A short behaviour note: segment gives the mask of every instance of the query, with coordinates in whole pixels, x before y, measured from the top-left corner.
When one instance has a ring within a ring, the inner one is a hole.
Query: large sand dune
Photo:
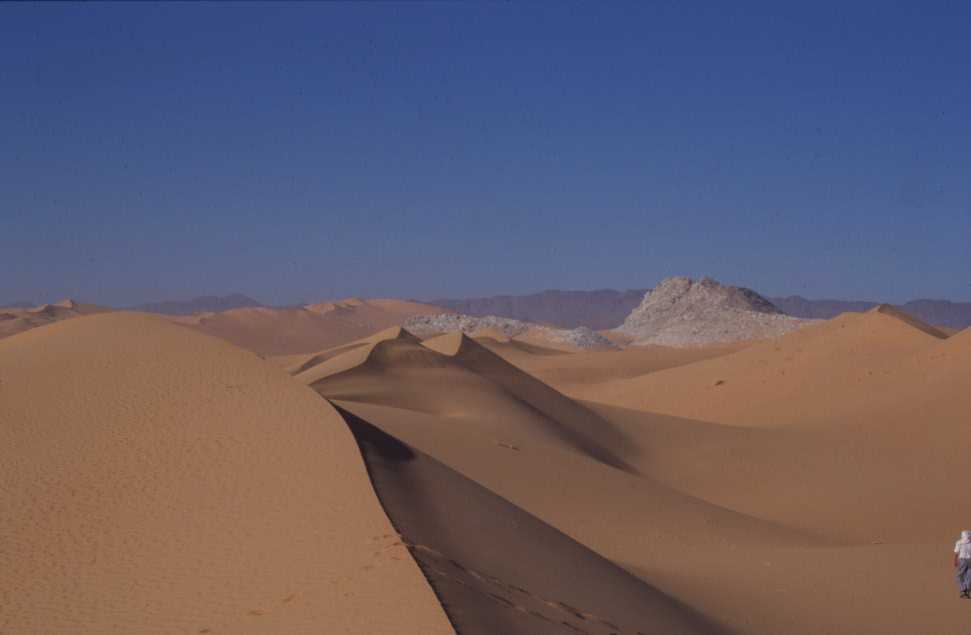
[[[254,355],[152,316],[114,313],[68,320],[0,341],[0,541],[0,633],[449,633],[453,632],[429,586],[405,549],[395,545],[395,533],[376,499],[354,440],[333,407]]]
[[[286,309],[262,307],[234,309],[218,313],[207,313],[191,316],[172,317],[173,320],[263,355],[286,355],[307,353],[340,345],[365,337],[379,330],[399,325],[415,315],[439,314],[444,311],[439,307],[401,300],[352,298],[335,302],[327,302]]]
[[[735,353],[688,365],[587,387],[577,386],[572,392],[577,396],[635,409],[643,409],[695,419],[740,425],[782,425],[800,422],[827,422],[844,421],[873,408],[876,404],[896,401],[897,397],[890,384],[907,384],[917,379],[908,375],[899,380],[901,365],[906,366],[914,354],[938,343],[944,334],[931,327],[889,311],[874,310],[863,314],[849,313],[778,338],[758,343]]]
[[[552,635],[562,633],[614,634],[625,633],[720,633],[721,627],[482,486],[347,411],[342,412],[362,448],[381,501],[438,593],[458,631],[464,635]]]

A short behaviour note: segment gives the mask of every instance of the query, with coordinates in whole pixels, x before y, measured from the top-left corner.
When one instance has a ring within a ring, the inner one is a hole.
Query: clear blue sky
[[[560,288],[642,288],[672,274],[709,275],[771,294],[902,300],[919,296],[971,300],[971,4],[962,2],[700,3],[680,2],[600,4],[8,4],[0,5],[0,302],[69,296],[115,305],[212,293],[243,292],[273,304],[348,295],[432,298]]]

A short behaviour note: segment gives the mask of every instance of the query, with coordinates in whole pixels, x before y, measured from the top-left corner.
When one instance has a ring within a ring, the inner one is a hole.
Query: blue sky
[[[646,287],[669,275],[708,275],[770,294],[898,300],[929,296],[971,301],[971,80],[971,9],[967,3],[744,3],[426,4],[3,4],[0,14],[0,302],[74,297],[114,305],[238,290],[273,304],[351,295],[430,298],[567,289]]]

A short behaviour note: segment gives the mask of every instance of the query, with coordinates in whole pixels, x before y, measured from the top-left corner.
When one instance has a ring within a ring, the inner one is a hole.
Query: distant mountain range
[[[954,302],[946,300],[918,299],[894,306],[915,317],[930,324],[958,329],[963,329],[971,326],[971,302]],[[783,298],[769,298],[773,303],[787,314],[798,317],[827,319],[848,311],[860,312],[870,310],[881,303],[870,301],[810,300],[797,295]]]
[[[433,304],[471,315],[493,315],[569,328],[584,326],[597,330],[618,328],[633,310],[639,306],[649,288],[623,291],[602,289],[593,291],[568,291],[552,290],[526,295],[502,295],[489,297],[431,300]],[[790,316],[803,318],[828,319],[847,311],[862,312],[882,304],[875,301],[813,300],[798,296],[767,298],[777,307]],[[920,299],[896,306],[907,313],[931,324],[958,329],[971,327],[971,302]]]
[[[133,310],[171,315],[187,315],[205,312],[218,312],[241,308],[259,307],[266,306],[256,300],[243,294],[233,294],[225,296],[201,296],[186,300],[178,300],[149,303],[128,307]]]
[[[571,329],[583,326],[596,330],[618,328],[633,310],[639,306],[649,289],[621,290],[608,289],[585,291],[549,290],[537,293],[520,295],[503,295],[469,298],[442,298],[428,301],[434,305],[472,316],[496,316]],[[187,315],[206,312],[220,312],[232,309],[268,306],[243,293],[223,296],[208,295],[190,299],[148,303],[127,307],[132,310],[172,315]],[[788,315],[801,318],[828,319],[847,311],[864,312],[880,304],[876,301],[819,299],[809,299],[796,295],[784,297],[767,297],[773,304]],[[958,329],[971,327],[971,302],[954,302],[947,300],[918,299],[895,306],[927,323]],[[8,307],[33,307],[35,302],[15,302],[4,305]]]

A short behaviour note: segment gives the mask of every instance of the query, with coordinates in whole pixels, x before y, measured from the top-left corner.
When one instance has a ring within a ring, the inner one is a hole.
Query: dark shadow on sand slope
[[[463,635],[556,635],[560,634],[621,635],[727,633],[726,629],[681,602],[656,589],[557,530],[443,464],[410,447],[348,411],[336,407],[357,440],[381,504],[434,589],[457,632]]]
[[[461,350],[452,356],[423,345],[413,338],[385,340],[374,344],[363,363],[357,360],[353,366],[309,383],[310,387],[326,398],[369,403],[435,413],[449,410],[467,397],[493,399],[492,403],[500,407],[514,408],[528,414],[532,429],[608,466],[630,473],[637,473],[633,467],[618,457],[618,452],[629,445],[628,440],[614,426],[591,411],[509,363],[479,344],[463,337]],[[454,390],[428,391],[422,389],[436,383],[453,386]],[[381,382],[369,382],[365,379],[376,373],[382,373]]]
[[[499,386],[506,393],[537,414],[548,423],[551,432],[563,441],[585,455],[612,467],[633,474],[638,473],[635,468],[620,458],[619,453],[629,446],[628,440],[623,433],[609,422],[559,391],[507,361],[472,338],[459,334],[459,346],[451,357],[456,363]]]

